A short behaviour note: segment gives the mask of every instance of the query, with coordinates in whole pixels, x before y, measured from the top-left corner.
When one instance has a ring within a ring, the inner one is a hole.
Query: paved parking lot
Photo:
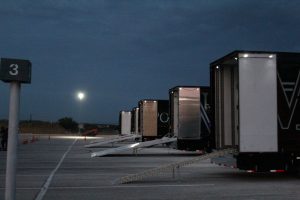
[[[125,175],[137,173],[149,169],[174,162],[191,158],[197,155],[197,154],[169,149],[161,146],[142,150],[137,156],[133,155],[129,152],[120,153],[117,155],[94,158],[90,158],[90,152],[112,147],[109,146],[96,149],[87,149],[82,146],[89,143],[83,138],[76,139],[73,137],[50,137],[40,137],[39,141],[26,144],[20,144],[18,151],[17,188],[17,199],[28,200],[36,199],[39,194],[42,199],[47,200],[84,199],[88,200],[95,199],[101,199],[144,200],[148,199],[154,200],[203,199],[299,199],[300,195],[300,178],[295,177],[287,174],[250,174],[234,169],[219,166],[211,164],[209,160],[203,161],[183,168],[178,171],[174,179],[171,172],[164,174],[148,178],[141,181],[123,185],[117,184],[117,180]],[[5,185],[5,170],[6,152],[0,151],[0,199],[4,199]],[[50,187],[45,187],[43,195],[40,190],[47,182]]]

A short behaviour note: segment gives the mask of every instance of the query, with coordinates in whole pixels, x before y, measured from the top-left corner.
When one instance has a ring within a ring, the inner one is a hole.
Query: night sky
[[[130,110],[137,105],[139,100],[148,98],[161,99],[168,99],[168,89],[178,85],[209,85],[209,63],[234,50],[252,50],[300,52],[300,1],[292,0],[253,0],[249,1],[239,0],[126,0],[14,0],[7,1],[1,0],[0,9],[0,57],[29,59],[32,63],[32,85],[22,85],[20,120],[28,120],[32,115],[32,119],[54,121],[66,116],[73,118],[77,121],[95,123],[117,123],[119,110]],[[9,84],[0,82],[0,119],[8,118]],[[78,90],[86,91],[87,95],[86,101],[81,102],[75,99],[75,95]]]

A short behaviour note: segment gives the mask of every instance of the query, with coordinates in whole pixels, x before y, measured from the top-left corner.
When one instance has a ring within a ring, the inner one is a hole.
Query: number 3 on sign
[[[10,68],[9,74],[14,76],[18,75],[18,65],[16,64],[12,64],[11,63]]]

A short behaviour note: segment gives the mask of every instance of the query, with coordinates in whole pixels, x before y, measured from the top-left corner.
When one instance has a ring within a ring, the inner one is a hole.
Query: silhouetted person
[[[7,128],[1,127],[1,132],[0,130],[1,134],[1,145],[3,150],[6,151],[7,149],[8,134],[8,130]]]

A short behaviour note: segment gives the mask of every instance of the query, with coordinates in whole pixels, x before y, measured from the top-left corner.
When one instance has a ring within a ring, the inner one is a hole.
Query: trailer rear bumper
[[[241,153],[236,156],[237,166],[238,169],[254,172],[273,172],[294,171],[298,169],[299,169],[299,162],[300,160],[296,160],[298,156],[293,154],[279,153]]]

